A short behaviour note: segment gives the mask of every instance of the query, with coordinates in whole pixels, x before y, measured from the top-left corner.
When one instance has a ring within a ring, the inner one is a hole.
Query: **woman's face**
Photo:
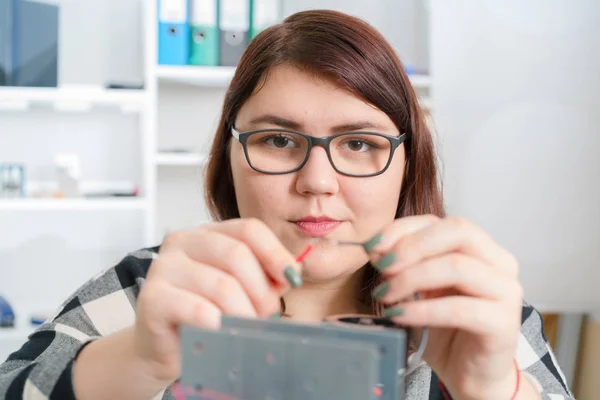
[[[312,148],[307,162],[301,170],[283,175],[270,175],[254,171],[247,162],[242,145],[237,140],[231,139],[231,158],[233,178],[240,215],[244,218],[253,217],[265,222],[293,254],[299,254],[307,245],[311,237],[320,236],[341,240],[366,241],[394,219],[398,203],[405,163],[404,146],[397,147],[387,172],[373,177],[349,177],[337,173],[331,165],[324,148],[317,146]],[[325,137],[341,132],[368,131],[399,136],[399,131],[389,117],[383,112],[330,82],[316,77],[291,66],[279,66],[272,69],[264,84],[240,109],[235,124],[239,132],[261,129],[284,128],[300,131],[315,137]],[[322,282],[333,281],[349,276],[367,263],[368,257],[360,247],[317,246],[305,261],[304,278],[306,282]],[[344,149],[361,150],[361,143],[344,144]],[[268,145],[287,146],[286,142],[272,141]],[[314,218],[332,220],[323,222],[314,222]]]

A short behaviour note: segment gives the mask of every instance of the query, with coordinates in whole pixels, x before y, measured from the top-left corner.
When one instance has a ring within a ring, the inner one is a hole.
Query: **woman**
[[[80,288],[1,368],[0,393],[8,399],[28,398],[129,399],[172,398],[170,386],[181,373],[177,327],[182,324],[218,328],[221,314],[265,318],[285,310],[283,317],[304,321],[320,321],[333,314],[376,313],[413,328],[430,327],[430,338],[422,366],[407,378],[407,399],[538,399],[543,394],[566,399],[571,395],[546,343],[539,313],[523,303],[516,259],[477,227],[461,218],[445,218],[438,181],[432,140],[414,92],[399,60],[380,34],[360,20],[332,11],[308,11],[293,15],[279,25],[267,29],[250,43],[228,90],[209,161],[207,177],[207,201],[217,222],[193,230],[170,234],[159,248],[137,251]],[[366,242],[364,248],[333,246],[322,241],[299,266],[294,259],[315,237]],[[421,300],[414,300],[413,293],[421,293]]]

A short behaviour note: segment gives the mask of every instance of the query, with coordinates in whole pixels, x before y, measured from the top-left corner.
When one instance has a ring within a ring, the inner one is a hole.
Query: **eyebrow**
[[[301,123],[271,114],[264,114],[254,118],[249,122],[253,125],[264,124],[264,123],[278,126],[287,129],[300,131],[304,127]],[[334,133],[339,133],[356,131],[366,129],[376,129],[383,130],[384,128],[380,125],[368,120],[359,120],[337,125],[329,130]]]

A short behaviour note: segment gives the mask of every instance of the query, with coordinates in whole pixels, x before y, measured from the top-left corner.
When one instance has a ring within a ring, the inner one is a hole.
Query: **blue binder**
[[[188,0],[158,0],[158,63],[161,65],[187,65],[190,52],[190,41],[191,37],[189,19],[190,4]]]
[[[49,87],[56,87],[58,83],[58,38],[59,8],[55,5],[26,0],[17,0],[14,4],[13,48],[12,61],[13,68],[11,85],[16,86]]]
[[[14,6],[15,0],[0,0],[0,86],[8,86],[12,84],[13,56],[13,43],[14,29],[13,24]]]

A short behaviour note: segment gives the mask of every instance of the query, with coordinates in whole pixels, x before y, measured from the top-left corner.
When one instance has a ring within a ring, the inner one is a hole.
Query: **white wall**
[[[600,163],[600,78],[600,3],[594,0],[562,1],[532,0],[525,2],[518,0],[501,1],[432,0],[432,35],[431,64],[438,131],[443,143],[445,170],[445,194],[450,213],[469,217],[489,231],[498,241],[516,254],[521,264],[521,274],[528,300],[545,308],[578,310],[585,305],[600,305],[600,292],[597,287],[600,277],[600,210],[600,188],[596,184]]]
[[[283,12],[286,17],[295,12],[307,9],[335,9],[362,18],[377,28],[391,44],[400,56],[403,62],[422,68],[427,68],[429,63],[428,40],[429,22],[427,8],[427,1],[421,0],[379,0],[375,1],[355,0],[283,0]]]

